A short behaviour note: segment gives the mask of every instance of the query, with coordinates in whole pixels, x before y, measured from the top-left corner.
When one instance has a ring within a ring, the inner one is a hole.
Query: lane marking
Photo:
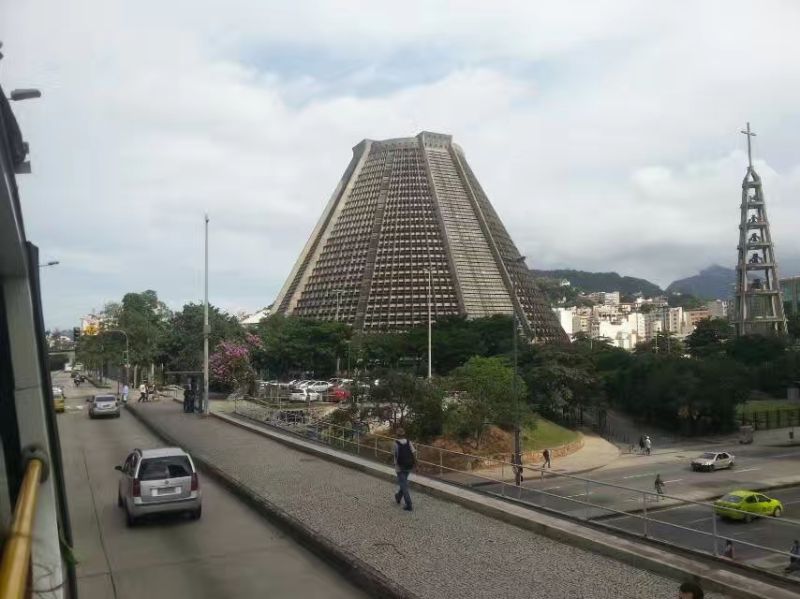
[[[567,498],[571,498],[585,496],[592,494],[591,490],[588,494],[586,492],[574,495],[564,496]]]
[[[664,481],[665,485],[666,483],[670,483],[679,482],[683,480],[684,479],[674,479],[672,480],[668,480]]]
[[[711,519],[710,517],[704,517],[702,518],[701,518],[686,522],[686,524],[696,524],[702,522],[707,521]]]
[[[734,470],[735,472],[740,473],[748,472],[753,471],[760,470],[760,468],[758,467],[751,467],[753,468],[743,469],[738,469]]]
[[[560,486],[554,486],[556,487],[551,487],[544,489],[540,489],[541,492],[545,492],[559,489],[562,487]]]
[[[800,452],[796,452],[794,453],[784,454],[767,456],[765,457],[774,458],[795,457],[796,457],[800,458]]]
[[[632,475],[621,477],[624,479],[630,479],[643,477],[652,476],[656,474],[658,474],[654,472],[650,473],[648,473]]]

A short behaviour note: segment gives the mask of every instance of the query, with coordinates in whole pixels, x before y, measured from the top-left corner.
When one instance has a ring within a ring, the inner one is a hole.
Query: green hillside
[[[627,296],[640,292],[646,297],[650,297],[665,294],[659,286],[644,279],[626,276],[622,276],[615,272],[599,273],[566,269],[561,270],[532,270],[534,276],[538,278],[565,279],[569,281],[572,286],[584,292],[608,292],[619,291]]]

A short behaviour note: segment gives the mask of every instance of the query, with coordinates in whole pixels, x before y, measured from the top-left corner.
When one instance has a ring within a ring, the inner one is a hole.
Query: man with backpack
[[[399,489],[395,494],[395,502],[400,505],[401,497],[405,503],[403,509],[407,511],[412,511],[412,503],[409,491],[408,480],[409,475],[415,464],[415,450],[411,442],[406,438],[404,429],[398,428],[396,432],[397,437],[394,443],[393,450],[393,459],[395,467]]]

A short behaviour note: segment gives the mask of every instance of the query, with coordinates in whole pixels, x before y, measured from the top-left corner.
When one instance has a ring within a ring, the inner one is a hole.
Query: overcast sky
[[[424,129],[453,135],[531,267],[616,271],[664,285],[714,263],[735,264],[741,183],[746,167],[745,120],[754,126],[756,166],[763,178],[777,254],[787,276],[799,270],[800,130],[800,3],[792,1],[485,2],[274,1],[252,0],[202,1],[6,0],[0,9],[0,38],[4,43],[0,79],[5,88],[39,87],[43,98],[13,105],[31,149],[33,174],[19,177],[28,237],[41,248],[42,259],[62,262],[42,272],[47,326],[73,326],[83,314],[133,290],[155,289],[172,308],[202,298],[202,212],[211,216],[210,300],[228,310],[254,310],[272,302],[360,140],[410,136]]]

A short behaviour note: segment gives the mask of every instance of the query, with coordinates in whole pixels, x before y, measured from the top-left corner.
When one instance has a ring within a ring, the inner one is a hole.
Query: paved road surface
[[[114,469],[134,447],[154,447],[162,444],[125,410],[120,419],[90,420],[85,411],[85,395],[96,392],[88,383],[75,390],[67,375],[60,373],[54,376],[54,383],[63,386],[67,395],[67,412],[58,416],[66,476],[68,498],[74,534],[81,599],[106,599],[113,598],[150,599],[266,597],[340,598],[365,597],[363,593],[349,584],[327,565],[294,543],[227,492],[206,478],[201,479],[204,507],[202,520],[195,522],[182,517],[161,518],[129,530],[125,525],[123,512],[116,505],[117,473]]]

